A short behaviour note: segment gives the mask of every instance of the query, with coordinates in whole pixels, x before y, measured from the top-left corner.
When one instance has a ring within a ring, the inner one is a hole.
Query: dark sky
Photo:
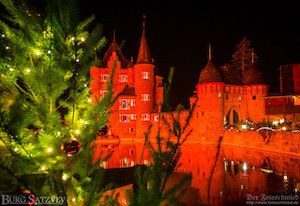
[[[226,4],[212,1],[208,4],[201,1],[173,1],[171,5],[163,1],[158,2],[152,1],[117,1],[105,2],[89,0],[81,0],[83,15],[96,14],[96,22],[103,23],[104,33],[108,40],[108,47],[111,42],[113,29],[116,29],[116,38],[119,45],[124,39],[125,43],[122,51],[129,60],[132,55],[136,62],[142,26],[142,16],[145,12],[147,17],[146,32],[151,55],[154,59],[160,75],[166,77],[171,66],[175,66],[175,75],[171,98],[174,104],[183,103],[188,105],[188,98],[192,96],[201,71],[207,63],[207,53],[208,43],[211,42],[213,53],[213,62],[217,67],[230,62],[231,56],[236,49],[236,45],[246,36],[252,42],[252,46],[259,57],[258,63],[265,77],[267,83],[271,85],[271,91],[278,91],[279,66],[287,64],[300,63],[300,15],[297,10],[298,5],[284,5],[283,0],[267,5],[263,5],[254,1],[241,1],[242,4]]]

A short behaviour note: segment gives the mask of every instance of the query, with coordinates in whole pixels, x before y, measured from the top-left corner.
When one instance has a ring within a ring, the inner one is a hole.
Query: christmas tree
[[[110,82],[108,88],[108,92],[104,99],[95,105],[90,104],[89,71],[90,67],[96,65],[94,57],[105,43],[100,24],[89,30],[90,23],[94,20],[94,15],[81,21],[79,17],[78,2],[73,0],[59,1],[60,0],[47,1],[34,8],[23,1],[0,0],[5,9],[0,21],[1,37],[0,44],[0,97],[0,144],[1,148],[0,167],[1,178],[0,194],[24,192],[26,191],[37,196],[62,196],[68,198],[63,204],[86,205],[96,205],[99,201],[103,188],[100,187],[103,173],[98,161],[92,164],[93,150],[93,142],[97,136],[97,131],[104,127],[110,113],[110,109],[114,101]]]

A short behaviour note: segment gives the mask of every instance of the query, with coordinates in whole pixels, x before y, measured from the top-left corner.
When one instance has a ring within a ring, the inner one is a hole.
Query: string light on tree
[[[37,50],[34,52],[38,55],[41,55],[41,52],[38,50]]]
[[[28,73],[31,71],[28,67],[26,70],[27,74]]]
[[[47,147],[47,152],[50,153],[54,150],[50,147],[48,149]]]
[[[68,176],[65,174],[63,174],[62,178],[63,180],[67,180]]]

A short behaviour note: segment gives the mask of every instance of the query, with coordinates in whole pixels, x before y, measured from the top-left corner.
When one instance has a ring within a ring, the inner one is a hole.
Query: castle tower
[[[224,126],[224,89],[225,85],[221,73],[218,68],[215,67],[211,59],[211,48],[209,45],[209,56],[207,64],[200,74],[199,80],[196,88],[198,99],[197,105],[195,110],[197,121],[199,124],[200,133],[204,132],[207,130],[221,130]]]
[[[144,138],[144,132],[147,131],[150,124],[150,114],[153,110],[155,99],[155,77],[154,70],[155,66],[153,64],[148,45],[146,37],[145,28],[145,18],[144,16],[142,34],[140,44],[137,61],[134,66],[135,74],[135,81],[136,103],[136,111],[137,115],[136,122],[136,138]]]

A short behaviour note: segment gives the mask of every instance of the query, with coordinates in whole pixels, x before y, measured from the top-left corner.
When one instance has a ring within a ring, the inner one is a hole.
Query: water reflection
[[[246,198],[265,195],[286,195],[297,194],[299,197],[300,185],[300,157],[287,156],[282,154],[251,150],[243,148],[222,146],[217,160],[210,187],[210,205],[237,205],[246,204]],[[216,159],[217,150],[217,146],[211,145],[193,144],[185,143],[182,147],[182,155],[180,161],[181,166],[177,170],[177,172],[184,173],[191,173],[192,177],[191,188],[186,192],[197,193],[197,196],[190,202],[197,203],[208,203],[208,185],[212,169]],[[137,164],[150,164],[149,151],[144,151],[144,157],[141,158],[143,148],[143,144],[121,144],[114,147],[105,147],[98,149],[96,154],[102,157],[113,151],[111,158],[101,164],[106,168],[132,167]],[[187,195],[189,198],[194,195]]]

